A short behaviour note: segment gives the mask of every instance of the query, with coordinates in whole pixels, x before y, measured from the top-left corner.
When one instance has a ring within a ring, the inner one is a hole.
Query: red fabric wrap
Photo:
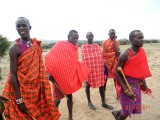
[[[151,72],[150,72],[148,64],[147,59],[145,52],[143,48],[140,48],[135,57],[131,59],[130,59],[127,61],[126,62],[123,68],[123,71],[125,75],[126,76],[134,78],[142,79],[143,80],[147,77],[151,77]]]
[[[63,41],[59,42],[55,45],[52,48],[46,55],[45,58],[45,65],[48,72],[51,76],[53,76],[56,81],[63,92],[67,94],[71,94],[81,88],[82,84],[83,81],[87,78],[91,71],[90,68],[89,68],[80,62],[78,60],[78,46],[72,44],[67,41]]]
[[[115,78],[114,74],[115,68],[118,60],[118,56],[117,58],[114,46],[114,41],[111,39],[109,39],[105,41],[102,43],[102,54],[104,62],[108,70],[108,77],[111,78]],[[120,42],[118,41],[116,41],[118,47],[120,48]]]
[[[81,49],[82,51],[82,60],[84,64],[92,69],[92,73],[89,76],[86,81],[88,82],[91,87],[96,88],[97,88],[104,85],[105,81],[104,76],[104,64],[101,51],[99,45],[95,43],[93,44],[83,44]]]
[[[59,119],[60,115],[60,114],[57,108],[55,107],[53,99],[51,92],[51,88],[44,65],[42,59],[42,55],[41,42],[36,40],[37,39],[32,39],[32,41],[33,45],[29,48],[18,58],[17,73],[17,77],[18,79],[21,96],[25,105],[29,112],[33,117],[38,120],[47,120],[45,119],[55,120]],[[5,112],[6,118],[12,120],[22,120],[26,119],[28,120],[32,120],[31,116],[29,114],[23,113],[19,110],[18,106],[15,101],[16,97],[13,88],[12,88],[10,75],[9,73],[8,77],[3,93],[3,95],[7,97],[10,101],[5,104],[6,107]]]

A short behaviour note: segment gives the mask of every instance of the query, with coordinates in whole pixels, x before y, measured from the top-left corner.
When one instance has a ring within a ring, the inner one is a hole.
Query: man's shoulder
[[[86,44],[82,44],[82,47],[85,47],[89,45],[85,43]]]
[[[53,47],[51,48],[59,47],[63,48],[66,47],[70,46],[71,42],[70,44],[67,40],[60,40],[62,41],[57,41]],[[59,48],[59,49],[60,49],[61,48]]]
[[[108,40],[104,40],[102,43],[102,45],[103,45],[111,41],[110,39],[106,39]]]

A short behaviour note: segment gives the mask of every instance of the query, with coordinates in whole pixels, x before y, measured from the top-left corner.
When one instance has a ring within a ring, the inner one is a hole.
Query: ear
[[[29,30],[33,29],[31,28],[33,27],[29,26]]]

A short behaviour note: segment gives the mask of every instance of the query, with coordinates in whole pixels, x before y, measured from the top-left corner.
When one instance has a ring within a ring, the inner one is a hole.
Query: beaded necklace
[[[32,42],[31,39],[28,41],[27,42],[21,39],[20,38],[20,42],[24,44],[28,47],[32,46]]]
[[[131,47],[130,49],[135,57],[136,53]]]

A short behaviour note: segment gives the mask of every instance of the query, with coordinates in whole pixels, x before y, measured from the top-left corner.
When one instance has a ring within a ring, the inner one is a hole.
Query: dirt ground
[[[140,115],[132,115],[132,117],[131,118],[127,118],[127,120],[159,120],[160,118],[159,105],[160,107],[160,44],[145,44],[144,47],[146,51],[150,68],[152,75],[152,77],[146,79],[149,88],[151,88],[153,92],[153,94],[155,98],[142,94],[142,105],[143,113]],[[91,99],[96,108],[96,110],[90,110],[87,105],[87,101],[84,87],[81,88],[81,89],[73,94],[73,99],[74,103],[73,108],[74,106],[73,112],[73,116],[74,120],[114,120],[114,118],[111,113],[111,110],[106,109],[101,107],[101,101],[98,88],[96,89],[91,89]],[[107,84],[106,95],[106,99],[107,103],[113,106],[115,110],[119,110],[121,107],[118,100],[116,98],[116,94],[113,81],[112,79],[109,79]],[[1,62],[2,70],[2,80],[0,80],[0,94],[2,93],[5,83],[9,69],[9,59],[7,54],[2,60]],[[60,120],[66,120],[68,116],[68,111],[65,97],[61,102],[59,109],[61,113],[61,117]],[[125,46],[121,46],[121,51],[123,51],[128,47],[126,44]],[[46,51],[42,54],[45,55]]]

